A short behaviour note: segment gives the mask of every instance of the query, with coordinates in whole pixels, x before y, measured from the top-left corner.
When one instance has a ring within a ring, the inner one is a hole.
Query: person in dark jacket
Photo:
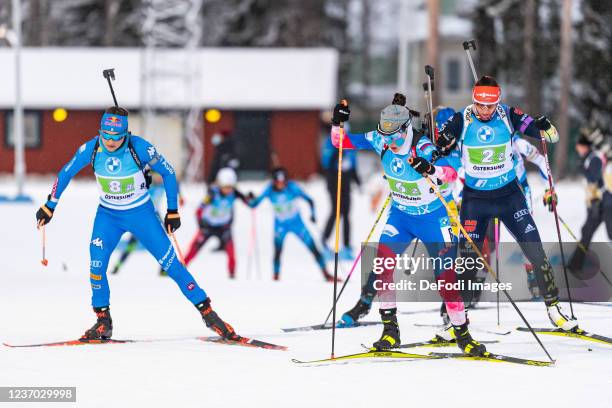
[[[582,228],[580,244],[576,249],[570,259],[568,266],[572,273],[577,274],[583,269],[586,254],[584,249],[588,250],[590,244],[594,234],[602,222],[604,222],[607,230],[608,238],[612,240],[612,195],[605,179],[607,159],[603,154],[593,149],[591,140],[583,133],[580,137],[575,148],[581,159],[581,168],[584,176],[587,182],[586,194],[587,202],[587,218]]]
[[[340,215],[342,219],[343,239],[343,246],[340,250],[339,255],[342,260],[353,260],[353,254],[351,249],[350,236],[351,227],[350,222],[351,190],[353,181],[359,186],[361,183],[356,171],[357,161],[357,155],[355,150],[347,150],[343,152],[342,165],[342,179],[340,193]],[[330,200],[330,212],[323,232],[322,239],[326,258],[331,259],[333,253],[326,243],[330,236],[335,224],[337,189],[338,163],[339,151],[333,145],[329,137],[323,142],[321,156],[321,165],[323,169]],[[348,131],[348,123],[346,125],[346,131]]]

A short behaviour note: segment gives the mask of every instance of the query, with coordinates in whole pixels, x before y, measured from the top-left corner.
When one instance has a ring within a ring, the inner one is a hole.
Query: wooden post
[[[561,31],[560,68],[560,101],[556,124],[560,136],[560,140],[557,144],[555,152],[555,177],[557,180],[561,178],[565,175],[569,143],[569,102],[572,77],[571,78],[572,50],[572,40],[571,36],[572,32],[571,14],[572,0],[563,0],[562,12]]]
[[[542,115],[541,108],[541,87],[538,82],[539,78],[535,50],[535,44],[536,22],[538,18],[538,4],[537,0],[526,0],[524,3],[525,10],[524,19],[524,57],[523,70],[524,80],[523,84],[525,111],[532,115],[537,116]]]
[[[439,30],[438,26],[440,9],[439,0],[427,0],[428,22],[429,24],[428,37],[426,45],[426,63],[433,66],[438,73],[438,78],[441,78],[440,73],[441,69],[439,55]],[[437,92],[433,92],[432,98],[433,106],[437,106],[439,102],[442,91],[441,81],[436,88]]]

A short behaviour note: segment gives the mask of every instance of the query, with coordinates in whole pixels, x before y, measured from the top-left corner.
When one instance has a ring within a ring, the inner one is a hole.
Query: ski
[[[427,341],[403,344],[397,347],[401,349],[407,348],[428,347],[449,347],[456,346],[456,340],[454,339],[450,341],[444,340],[440,340],[432,339]],[[485,344],[489,344],[498,343],[497,339],[490,341],[480,341],[480,343]]]
[[[503,336],[508,335],[512,332],[510,330],[506,331],[498,331],[482,329],[474,327],[470,327],[470,330],[477,332],[479,332],[497,335]],[[445,327],[444,325],[440,324],[426,324],[414,323],[415,328],[416,327],[431,327],[441,329]]]
[[[490,330],[477,328],[478,327],[470,328],[470,329],[476,332],[486,333],[495,335],[504,336],[509,335],[511,332],[511,330],[503,331]]]
[[[34,344],[16,345],[9,344],[7,343],[3,343],[4,346],[12,348],[22,348],[45,347],[68,346],[94,345],[99,344],[120,344],[142,342],[139,340],[117,340],[113,339],[95,340],[82,340],[78,339],[76,340],[72,340],[55,342]]]
[[[612,303],[596,302],[577,302],[578,304],[582,304],[591,306],[606,307],[612,307]]]
[[[441,308],[433,308],[431,309],[420,310],[408,311],[402,311],[398,312],[399,314],[406,315],[411,315],[425,313],[439,312]],[[483,306],[473,306],[469,308],[470,311],[475,310],[482,310],[493,309],[497,307],[493,305],[490,305],[492,306],[487,305]]]
[[[427,309],[423,310],[403,311],[399,311],[399,314],[406,315],[411,315],[423,313],[439,312],[440,308],[439,307],[437,308]]]
[[[421,347],[453,347],[457,344],[455,339],[450,341],[444,340],[437,340],[433,339],[428,341],[403,344],[396,347],[394,349],[416,348]],[[361,345],[365,350],[370,351],[382,351],[376,349],[372,347],[369,347],[362,343]],[[483,341],[479,343],[485,344],[489,344],[498,343],[498,341]]]
[[[278,345],[258,340],[245,337],[242,337],[238,340],[231,340],[222,338],[217,336],[211,337],[198,337],[197,339],[201,341],[217,343],[218,344],[236,345],[241,346],[259,348],[274,350],[282,350],[284,351],[288,349],[286,346]]]
[[[570,332],[559,329],[547,328],[534,328],[533,330],[538,334],[542,334],[551,335],[574,338],[590,341],[611,345],[612,345],[612,338],[596,334],[579,329]],[[520,331],[529,331],[529,329],[524,327],[518,327],[517,330]]]
[[[320,324],[300,327],[288,328],[282,328],[283,332],[293,332],[304,331],[323,330],[327,330],[333,328],[331,323],[324,324],[326,325]],[[356,322],[356,324],[349,326],[335,326],[339,329],[349,328],[362,327],[376,325],[381,325],[383,322]]]
[[[429,354],[432,355],[444,358],[450,358],[481,361],[486,361],[500,363],[509,363],[526,365],[537,366],[550,366],[554,365],[554,361],[543,361],[527,359],[491,353],[487,352],[485,356],[472,356],[460,353],[440,353],[434,352]]]
[[[417,354],[398,351],[369,351],[365,352],[331,358],[322,359],[318,360],[304,361],[293,359],[291,361],[297,364],[306,364],[329,363],[334,363],[338,361],[342,361],[358,359],[441,359],[441,356]]]

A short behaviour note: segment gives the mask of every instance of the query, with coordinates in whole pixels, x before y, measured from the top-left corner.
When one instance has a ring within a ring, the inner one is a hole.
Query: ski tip
[[[287,351],[289,347],[280,345],[269,343],[255,339],[245,337],[241,337],[236,340],[224,339],[218,336],[214,336],[210,337],[206,336],[200,336],[195,339],[206,342],[210,342],[219,344],[234,345],[271,350]]]

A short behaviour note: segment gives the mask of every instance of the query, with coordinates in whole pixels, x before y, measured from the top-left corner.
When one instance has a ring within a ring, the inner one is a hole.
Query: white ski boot
[[[558,301],[557,301],[547,307],[547,311],[549,318],[551,322],[555,327],[559,328],[564,331],[575,331],[578,327],[578,321],[571,319],[562,312],[560,305]]]

